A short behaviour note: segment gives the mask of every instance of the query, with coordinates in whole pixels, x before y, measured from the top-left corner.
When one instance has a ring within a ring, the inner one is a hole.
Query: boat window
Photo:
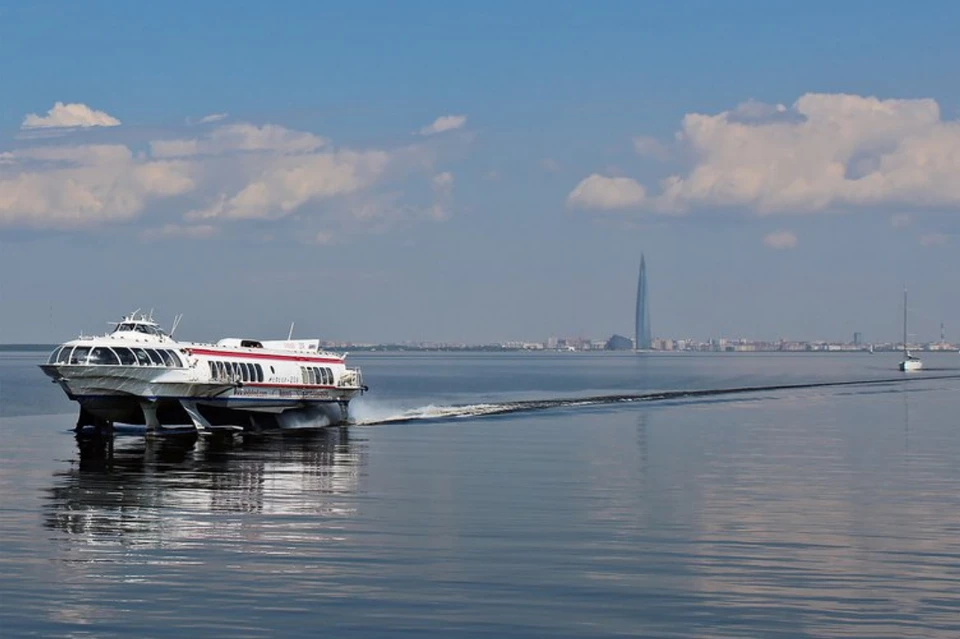
[[[159,354],[163,360],[164,364],[168,367],[176,367],[177,365],[174,360],[171,352],[167,350],[163,349],[156,349]]]
[[[255,364],[256,375],[258,383],[259,382],[263,382],[264,380],[264,372],[260,364]]]
[[[134,348],[132,349],[136,357],[139,365],[146,366],[152,365],[151,361],[148,355],[144,349],[138,348]]]
[[[258,341],[254,340],[241,340],[241,347],[252,348],[262,348],[262,343]]]
[[[157,366],[165,366],[162,358],[156,350],[152,349],[145,349],[153,364]]]
[[[91,351],[88,363],[92,365],[119,365],[120,363],[119,359],[113,351],[106,347],[96,347]]]
[[[209,370],[210,372],[210,376],[211,380],[215,380],[217,378],[216,371],[216,367],[214,362],[212,361],[208,361]]]
[[[324,368],[318,368],[314,370],[316,370],[318,379],[318,384],[327,384],[326,371]]]
[[[58,356],[63,349],[63,347],[59,347],[53,351],[50,355],[47,361],[48,364],[52,364],[56,362]]]
[[[251,370],[250,372],[249,364],[245,362],[241,362],[241,370],[243,381],[247,382],[252,381]]]
[[[300,367],[301,375],[301,383],[304,384],[308,384],[309,382],[308,374],[307,373],[307,369],[304,367]]]
[[[68,363],[72,347],[64,346],[59,352],[56,360],[58,364],[63,364]]]
[[[85,364],[88,355],[91,349],[88,347],[79,346],[74,348],[73,352],[70,358],[70,364]]]
[[[133,330],[131,324],[126,323],[122,323],[117,327],[116,332],[123,331],[128,331]]]
[[[328,368],[326,369],[327,377],[327,384],[332,385],[334,385],[334,375],[332,369]]]
[[[137,365],[137,358],[130,349],[123,347],[114,347],[114,351],[117,355],[122,365]]]
[[[174,351],[168,351],[169,354],[173,363],[170,365],[181,368],[185,366],[184,365],[178,354]]]
[[[236,362],[231,362],[231,366],[233,374],[235,380],[240,380],[241,378],[240,365]]]

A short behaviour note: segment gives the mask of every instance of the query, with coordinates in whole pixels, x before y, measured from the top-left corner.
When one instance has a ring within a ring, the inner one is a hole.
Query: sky
[[[151,308],[162,325],[183,312],[178,338],[208,340],[226,336],[285,337],[292,321],[298,337],[357,342],[440,341],[475,343],[631,334],[640,254],[646,255],[654,337],[850,340],[855,330],[872,342],[898,339],[903,287],[910,290],[910,332],[923,340],[960,338],[960,50],[955,35],[960,5],[950,2],[739,3],[543,2],[164,2],[0,2],[0,343],[55,342],[103,331],[124,312]]]

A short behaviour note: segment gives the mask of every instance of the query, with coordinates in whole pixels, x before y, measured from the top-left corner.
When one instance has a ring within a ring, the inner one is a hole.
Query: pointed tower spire
[[[650,315],[648,301],[647,281],[645,257],[642,253],[640,263],[638,279],[636,305],[635,328],[635,348],[638,350],[647,350],[651,348],[651,338]]]

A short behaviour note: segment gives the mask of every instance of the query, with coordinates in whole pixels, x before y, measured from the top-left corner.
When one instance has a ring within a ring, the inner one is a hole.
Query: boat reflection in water
[[[366,443],[355,441],[346,428],[329,428],[252,436],[140,438],[78,438],[79,454],[69,468],[54,473],[54,485],[49,489],[44,518],[46,527],[84,537],[89,543],[162,545],[210,540],[229,543],[231,539],[267,541],[271,528],[266,521],[275,516],[312,514],[313,534],[323,531],[322,518],[336,519],[353,516],[352,496],[358,491],[365,464]]]

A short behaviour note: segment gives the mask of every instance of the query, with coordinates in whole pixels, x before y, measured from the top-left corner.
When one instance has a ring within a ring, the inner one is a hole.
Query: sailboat
[[[917,357],[911,354],[908,349],[907,340],[907,290],[904,288],[903,319],[903,343],[904,359],[899,364],[899,370],[904,372],[917,371],[922,369],[922,361]]]

